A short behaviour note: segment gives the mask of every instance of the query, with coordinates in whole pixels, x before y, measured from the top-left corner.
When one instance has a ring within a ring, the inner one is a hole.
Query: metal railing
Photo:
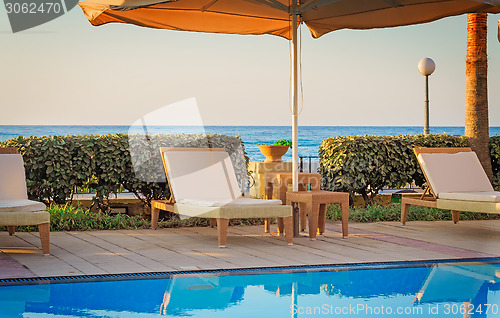
[[[304,172],[304,159],[307,159],[308,165],[308,170],[307,172],[311,173],[312,171],[311,169],[313,160],[311,159],[316,158],[320,159],[319,158],[318,156],[299,156],[299,172]]]

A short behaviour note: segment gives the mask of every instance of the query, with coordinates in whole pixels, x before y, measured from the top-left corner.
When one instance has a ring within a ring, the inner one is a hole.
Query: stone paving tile
[[[466,226],[458,227],[451,222],[441,221],[434,222],[414,222],[414,231],[407,231],[400,226],[394,226],[393,223],[386,223],[372,224],[369,231],[362,229],[367,227],[359,223],[353,231],[358,231],[358,234],[370,236],[372,239],[395,243],[416,248],[423,250],[436,252],[448,255],[452,258],[476,258],[500,256],[500,248],[498,248],[498,239],[494,239],[495,237],[500,238],[500,232],[486,234],[482,231],[478,230],[472,230]],[[433,228],[426,223],[435,223]],[[431,230],[433,234],[424,233]],[[494,244],[488,247],[489,242]],[[438,242],[435,242],[438,235]],[[470,221],[473,223],[478,221]],[[419,231],[415,231],[418,227]],[[475,239],[471,240],[472,236]]]
[[[51,256],[42,256],[38,233],[17,233],[13,236],[0,232],[0,277],[47,276],[189,270],[200,269],[228,269],[235,268],[378,262],[409,260],[444,259],[470,257],[499,256],[500,220],[483,221],[462,221],[456,225],[450,222],[410,222],[404,227],[395,222],[387,222],[363,224],[355,223],[350,224],[350,237],[342,239],[339,222],[328,222],[326,234],[313,241],[304,235],[294,239],[294,246],[288,246],[284,238],[272,233],[263,233],[263,226],[235,226],[229,228],[227,248],[218,249],[216,228],[182,228],[153,230],[147,229],[124,231],[51,232]]]
[[[154,234],[156,235],[145,235],[141,234],[138,238],[150,242],[154,244],[159,248],[164,250],[152,249],[151,252],[152,254],[147,256],[158,260],[158,257],[163,255],[165,252],[169,253],[183,257],[188,261],[200,268],[209,269],[224,268],[227,266],[234,266],[234,264],[228,262],[220,259],[216,257],[206,255],[195,247],[189,248],[181,246],[173,250],[162,247],[163,241],[159,235],[161,230],[160,230]],[[134,236],[135,238],[136,232],[127,232],[126,236],[127,235]],[[168,262],[169,258],[164,258],[165,262]],[[182,267],[184,268],[190,266],[187,265]]]
[[[134,263],[139,264],[144,267],[144,271],[167,271],[172,270],[172,268],[161,263],[145,255],[152,254],[147,251],[156,250],[156,247],[150,244],[142,244],[136,239],[130,236],[124,235],[118,232],[110,231],[103,232],[102,230],[98,232],[72,232],[71,234],[82,240],[100,247],[116,255],[118,255]],[[153,252],[155,256],[158,251],[157,251]]]
[[[8,255],[0,251],[0,279],[11,278],[15,277],[18,278],[23,278],[38,277],[36,275],[24,266],[19,263]]]

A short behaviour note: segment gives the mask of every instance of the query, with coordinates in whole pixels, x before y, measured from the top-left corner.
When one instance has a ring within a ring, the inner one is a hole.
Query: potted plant
[[[288,150],[292,143],[288,140],[284,139],[283,140],[279,140],[275,142],[271,145],[259,144],[259,148],[262,153],[266,158],[264,162],[280,162],[284,161],[281,158]]]

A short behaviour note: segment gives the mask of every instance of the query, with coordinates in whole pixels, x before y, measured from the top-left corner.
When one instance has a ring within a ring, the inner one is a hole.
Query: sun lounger
[[[219,247],[225,247],[229,219],[238,218],[274,218],[283,219],[287,241],[291,246],[293,237],[292,207],[283,205],[280,200],[268,200],[254,199],[242,197],[231,160],[228,153],[224,149],[214,148],[160,148],[167,178],[172,196],[170,203],[162,204],[152,203],[152,227],[156,228],[159,209],[164,208],[185,217],[203,217],[217,220],[217,224]]]
[[[43,203],[34,201],[28,200],[23,159],[21,155],[17,153],[17,148],[0,148],[0,226],[7,226],[10,235],[15,234],[15,226],[24,225],[38,225],[43,254],[49,254],[50,214],[45,211],[46,207]]]
[[[500,214],[500,192],[494,190],[476,154],[469,148],[422,148],[416,147],[414,151],[429,186],[420,198],[403,197],[401,205],[401,223],[405,224],[410,205],[424,206],[442,209],[451,210],[453,222],[458,224],[460,211]],[[425,195],[429,190],[431,195]]]

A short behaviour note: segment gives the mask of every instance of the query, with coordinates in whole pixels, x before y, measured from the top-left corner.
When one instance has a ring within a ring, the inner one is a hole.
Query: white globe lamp
[[[418,65],[418,69],[421,74],[425,76],[425,111],[424,134],[428,134],[430,133],[429,124],[429,98],[428,79],[429,75],[431,75],[434,71],[436,66],[433,60],[429,58],[424,58],[419,61]]]

